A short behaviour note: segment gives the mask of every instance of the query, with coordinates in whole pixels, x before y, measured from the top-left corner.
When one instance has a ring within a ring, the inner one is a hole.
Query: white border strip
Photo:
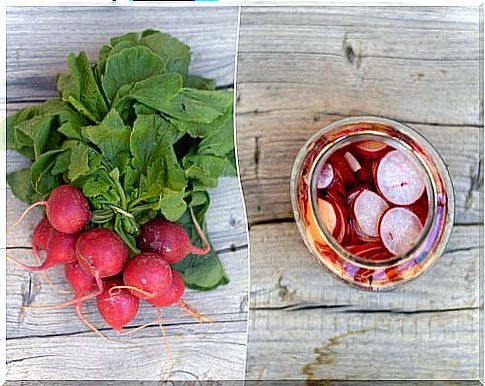
[[[0,9],[0,18],[1,30],[0,49],[1,53],[0,58],[0,69],[1,73],[0,92],[0,122],[1,126],[0,149],[0,213],[4,212],[0,217],[0,226],[1,230],[0,241],[0,270],[1,274],[0,291],[0,313],[1,311],[0,334],[1,347],[0,354],[0,360],[2,361],[0,373],[0,382],[3,384],[6,380],[6,255],[6,215],[7,211],[6,200],[6,8],[2,5]]]
[[[246,341],[244,362],[242,378],[244,386],[246,383],[246,370],[248,350],[249,336],[250,311],[249,307],[250,303],[251,281],[250,279],[251,275],[249,231],[249,223],[247,215],[246,203],[244,197],[244,193],[242,187],[238,153],[237,148],[237,97],[238,99],[237,86],[238,60],[241,13],[242,9],[240,5],[238,8],[237,29],[234,68],[234,77],[233,81],[234,87],[233,116],[234,130],[233,129],[234,141],[234,148],[236,163],[237,176],[241,198],[243,207],[243,211],[246,224],[247,250],[248,277],[247,278],[247,298],[246,311],[247,315],[246,324]]]

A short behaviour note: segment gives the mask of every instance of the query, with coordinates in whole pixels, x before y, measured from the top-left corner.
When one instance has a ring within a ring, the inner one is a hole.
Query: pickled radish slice
[[[331,164],[327,163],[328,164],[325,164],[321,170],[319,177],[317,181],[317,188],[320,189],[325,189],[330,186],[330,185],[333,181],[335,176],[334,171],[334,170]]]
[[[351,169],[347,161],[338,151],[330,156],[329,162],[333,167],[335,175],[339,177],[342,182],[344,186],[353,186],[356,182],[356,177],[354,173]]]
[[[361,168],[361,166],[359,162],[350,152],[346,152],[344,155],[344,157],[348,164],[350,168],[354,173],[358,172]]]
[[[318,199],[318,207],[320,218],[322,223],[338,242],[342,242],[346,234],[346,216],[342,205],[339,204],[337,200],[330,196],[329,197],[323,198]]]
[[[337,225],[337,215],[334,207],[328,200],[324,199],[319,199],[318,202],[319,211],[322,222],[327,228],[330,233],[333,233]]]
[[[362,191],[364,189],[360,188],[357,188],[350,193],[347,198],[347,202],[348,204],[352,204],[352,203],[355,199]]]
[[[380,161],[376,171],[376,183],[377,187],[383,196],[390,202],[397,205],[410,205],[419,199],[423,193],[425,188],[424,174],[413,161],[400,151],[394,150],[385,155]]]
[[[388,204],[377,194],[367,189],[363,189],[356,197],[354,201],[353,208],[356,224],[358,232],[364,236],[376,238],[379,237],[379,231],[378,227],[379,221],[384,211],[388,208]]]
[[[355,146],[355,148],[358,154],[359,155],[365,158],[378,158],[384,151],[388,147],[386,143],[378,141],[369,140],[367,141],[358,142]]]
[[[388,209],[383,215],[380,224],[379,230],[381,241],[389,252],[396,256],[400,256],[405,254],[411,250],[418,240],[423,228],[419,219],[413,212],[405,208],[399,207]]]

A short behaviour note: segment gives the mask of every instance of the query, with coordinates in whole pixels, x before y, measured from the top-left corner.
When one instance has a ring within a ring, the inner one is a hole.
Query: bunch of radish
[[[428,214],[428,198],[424,171],[406,154],[383,142],[367,140],[351,143],[333,152],[321,168],[316,180],[318,195],[318,212],[321,222],[336,240],[351,253],[368,260],[381,261],[396,256],[401,256],[409,252],[418,241]]]
[[[70,185],[61,185],[52,191],[48,200],[31,205],[22,215],[16,225],[22,220],[31,208],[41,205],[45,206],[46,217],[40,221],[33,232],[32,249],[38,261],[42,261],[41,251],[45,251],[43,262],[38,266],[29,266],[11,257],[8,259],[25,269],[31,271],[44,271],[53,266],[64,265],[66,279],[75,294],[73,299],[60,304],[30,306],[36,308],[59,308],[74,305],[81,320],[90,328],[102,335],[85,317],[82,312],[82,304],[87,300],[96,298],[98,311],[106,323],[118,332],[136,317],[139,307],[139,300],[144,299],[156,308],[177,305],[199,320],[208,321],[205,317],[195,311],[182,300],[185,289],[184,281],[179,274],[173,270],[171,265],[181,260],[189,254],[203,255],[210,251],[210,245],[191,211],[195,227],[204,244],[203,249],[192,245],[186,232],[181,226],[161,219],[154,219],[142,225],[138,243],[142,253],[136,256],[129,256],[129,249],[115,232],[106,228],[89,228],[91,213],[88,202],[79,189]]]

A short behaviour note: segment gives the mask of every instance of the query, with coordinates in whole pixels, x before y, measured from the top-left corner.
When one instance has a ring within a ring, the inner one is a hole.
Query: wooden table
[[[479,292],[479,257],[482,252],[479,237],[483,220],[478,192],[483,192],[483,165],[480,130],[483,124],[480,93],[479,8],[302,8],[242,7],[237,79],[238,101],[238,156],[250,229],[251,263],[250,324],[247,371],[248,379],[338,380],[351,379],[477,379],[479,374],[479,307],[484,307]],[[299,149],[311,134],[334,120],[355,115],[375,115],[387,117],[410,124],[427,137],[443,156],[450,170],[456,190],[456,224],[446,252],[435,266],[421,278],[396,291],[387,293],[367,293],[347,287],[326,274],[306,250],[294,223],[290,205],[289,182],[292,163]]]
[[[7,52],[8,112],[12,113],[21,107],[56,96],[55,74],[65,68],[68,53],[86,50],[91,59],[96,58],[98,49],[113,36],[127,32],[153,28],[171,33],[190,45],[193,50],[192,73],[216,78],[219,87],[233,87],[238,8],[140,8],[132,9],[108,7],[95,8],[66,7],[62,8],[9,8],[7,14]],[[84,380],[91,379],[159,380],[167,377],[168,362],[164,351],[159,327],[152,326],[126,339],[132,344],[121,344],[101,339],[86,329],[71,308],[46,311],[20,310],[21,305],[59,302],[71,296],[57,294],[47,285],[41,274],[29,274],[9,264],[7,268],[7,380],[56,379]],[[246,347],[248,269],[246,224],[238,180],[234,178],[223,178],[219,187],[211,192],[213,201],[208,217],[209,234],[231,280],[230,284],[206,293],[188,291],[185,298],[188,302],[212,319],[213,323],[199,324],[174,306],[163,313],[167,321],[165,326],[175,367],[170,374],[170,379],[239,379],[243,378]],[[26,259],[30,256],[30,234],[39,217],[32,214],[23,225],[8,235],[8,253]],[[7,223],[12,224],[26,206],[7,191]],[[151,306],[144,304],[129,328],[136,327],[154,319],[156,314]],[[9,172],[25,164],[26,160],[9,151],[7,166]],[[93,302],[85,305],[86,316],[96,325],[103,325]],[[49,273],[55,284],[67,289],[61,269],[52,269]],[[104,327],[103,332],[111,338],[116,335]]]

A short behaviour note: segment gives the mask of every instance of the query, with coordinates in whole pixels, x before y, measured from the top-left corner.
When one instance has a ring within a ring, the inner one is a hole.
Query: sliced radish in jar
[[[370,140],[366,141],[359,142],[355,145],[355,149],[358,155],[365,158],[377,158],[381,156],[388,147],[384,142]]]
[[[381,217],[384,212],[388,207],[387,203],[377,194],[367,189],[363,189],[354,199],[353,208],[356,224],[356,230],[364,236],[377,238],[379,234],[378,224]]]
[[[336,152],[330,156],[329,161],[333,167],[336,175],[338,175],[345,186],[351,186],[356,183],[356,178],[349,165],[346,159],[338,152]]]
[[[334,180],[335,174],[334,175],[334,170],[331,164],[327,163],[328,164],[325,164],[321,170],[320,174],[317,181],[317,188],[320,189],[325,189],[329,187]]]
[[[319,211],[322,223],[326,226],[328,231],[333,234],[333,233],[337,226],[337,214],[334,206],[331,202],[326,199],[319,199],[318,202]]]
[[[390,202],[397,205],[409,205],[418,200],[423,193],[425,188],[424,174],[413,161],[400,151],[394,150],[385,155],[380,161],[376,171],[376,183],[377,187],[384,197]]]
[[[352,191],[351,191],[347,198],[347,204],[352,204],[355,199],[364,189],[360,187],[356,189]]]
[[[344,157],[348,164],[350,169],[355,173],[359,171],[361,168],[361,166],[359,162],[350,152],[346,152],[344,155]]]
[[[383,215],[380,224],[379,230],[381,241],[389,252],[396,256],[400,256],[405,254],[411,250],[418,240],[423,228],[419,219],[415,214],[406,208],[397,207],[387,210]]]
[[[318,199],[318,205],[320,218],[322,223],[326,228],[340,244],[346,233],[346,218],[343,206],[339,204],[337,200],[330,196],[329,197]]]

